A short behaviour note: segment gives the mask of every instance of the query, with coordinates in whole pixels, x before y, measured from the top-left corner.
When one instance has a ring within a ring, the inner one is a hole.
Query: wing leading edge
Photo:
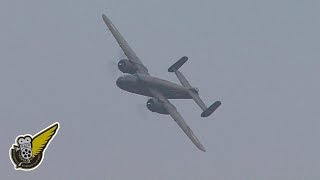
[[[204,147],[197,138],[194,134],[193,132],[184,120],[183,118],[173,105],[168,101],[164,106],[167,111],[168,111],[171,116],[175,121],[181,128],[184,132],[196,146],[196,147],[205,152],[206,152],[205,148]]]
[[[143,73],[148,74],[148,71],[141,61],[137,56],[133,50],[126,41],[117,29],[113,24],[111,20],[105,15],[103,13],[102,17],[105,23],[109,29],[126,56],[127,56],[128,60],[129,60],[138,65],[139,73]]]
[[[170,115],[174,120],[180,127],[193,143],[194,143],[197,148],[205,152],[207,152],[206,151],[204,147],[200,142],[191,129],[177,110],[175,106],[159,92],[158,91],[154,89],[150,89],[150,91],[153,95],[153,96],[157,98],[163,102],[163,107],[167,110]]]

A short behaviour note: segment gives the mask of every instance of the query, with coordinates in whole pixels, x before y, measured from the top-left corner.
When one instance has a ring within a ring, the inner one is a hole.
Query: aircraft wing
[[[148,74],[148,70],[147,69],[143,64],[139,58],[137,57],[135,53],[120,33],[107,16],[103,14],[102,17],[105,23],[108,27],[114,37],[126,56],[127,56],[128,60],[136,64],[138,68],[138,72],[141,73]]]
[[[158,91],[154,89],[150,89],[150,91],[153,95],[155,97],[162,101],[165,109],[167,110],[170,115],[174,120],[181,128],[184,132],[196,146],[196,147],[205,152],[206,151],[204,147],[197,138],[194,134],[193,132],[180,114],[177,110],[175,106],[159,92]]]

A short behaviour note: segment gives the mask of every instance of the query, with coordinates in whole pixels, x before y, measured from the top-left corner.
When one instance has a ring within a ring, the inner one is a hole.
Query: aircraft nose
[[[123,77],[119,77],[116,82],[117,86],[120,87],[123,85],[124,78]]]

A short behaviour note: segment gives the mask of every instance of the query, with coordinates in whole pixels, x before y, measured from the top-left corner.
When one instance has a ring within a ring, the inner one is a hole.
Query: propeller
[[[145,104],[140,103],[136,105],[138,115],[144,120],[148,120],[149,118],[148,114],[148,110]]]
[[[138,102],[140,103],[136,104],[136,108],[137,112],[141,119],[142,118],[144,120],[149,120],[150,118],[151,111],[149,111],[149,110],[146,105],[146,104],[150,97],[142,97],[144,98],[140,98],[143,100]]]
[[[118,62],[117,62],[114,60],[109,60],[108,63],[108,72],[109,72],[111,77],[115,78],[119,77],[122,73],[119,71],[118,66]],[[118,54],[117,58],[114,58],[119,61],[122,59],[127,59],[127,58],[121,49],[118,50]]]
[[[110,75],[112,78],[116,78],[117,75],[118,77],[117,73],[118,75],[117,63],[113,61],[109,60],[107,65],[108,71]]]

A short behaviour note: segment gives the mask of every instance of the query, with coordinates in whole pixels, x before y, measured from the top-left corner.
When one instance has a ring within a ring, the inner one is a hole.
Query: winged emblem
[[[16,167],[16,169],[26,170],[30,170],[34,169],[39,166],[43,159],[44,153],[49,144],[56,134],[59,128],[59,123],[55,123],[50,126],[33,136],[30,135],[18,136],[16,142],[18,144],[13,144],[13,146],[10,150],[10,157],[13,163]]]

